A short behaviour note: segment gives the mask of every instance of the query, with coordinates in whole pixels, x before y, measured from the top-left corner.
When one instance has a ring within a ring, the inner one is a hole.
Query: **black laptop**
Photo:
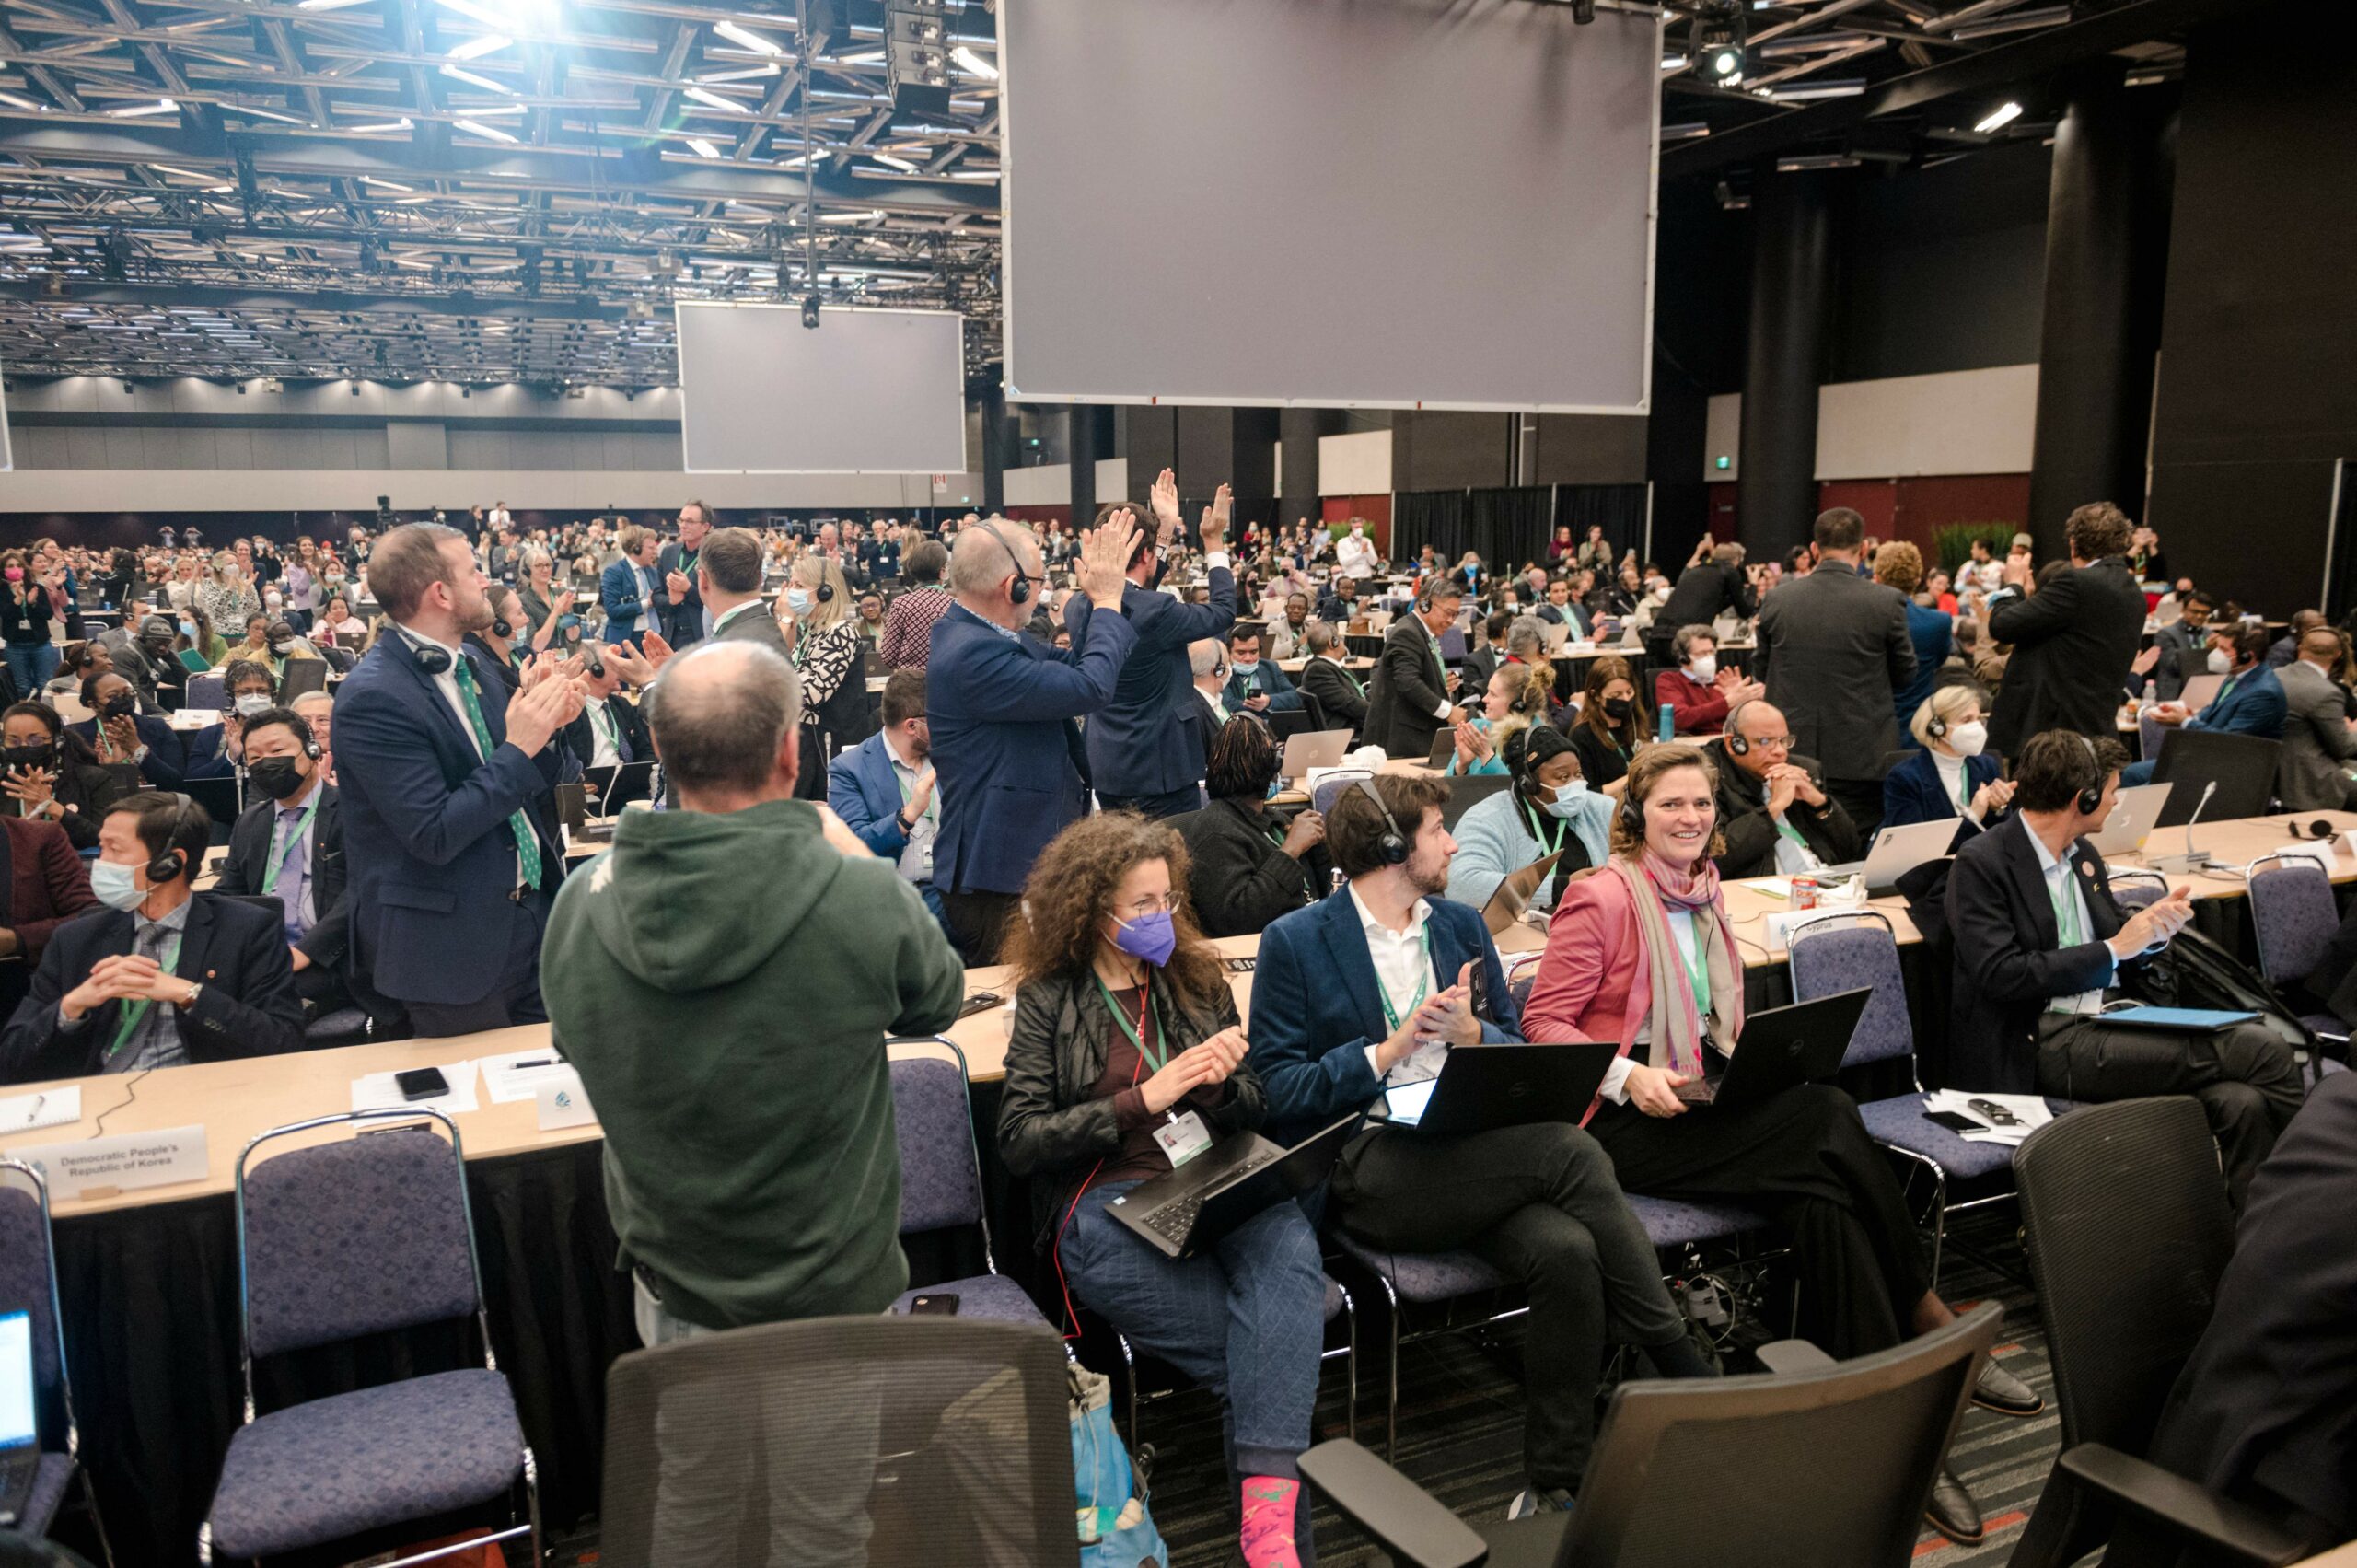
[[[585,767],[584,782],[592,815],[610,818],[622,804],[648,799],[656,760],[649,758],[611,765]]]
[[[1704,1077],[1674,1091],[1690,1106],[1738,1108],[1760,1102],[1787,1088],[1803,1084],[1830,1081],[1836,1076],[1873,989],[1862,987],[1753,1015],[1745,1020],[1738,1049],[1729,1057],[1711,1052]]]
[[[1168,1174],[1144,1181],[1107,1206],[1106,1212],[1175,1260],[1200,1253],[1279,1201],[1293,1199],[1316,1189],[1325,1179],[1360,1119],[1354,1115],[1340,1120],[1288,1150],[1254,1132],[1238,1133],[1216,1143]]]
[[[1386,1088],[1374,1117],[1388,1125],[1439,1135],[1455,1135],[1544,1121],[1579,1122],[1595,1098],[1618,1049],[1616,1041],[1560,1043],[1490,1042],[1450,1049],[1437,1077]]]

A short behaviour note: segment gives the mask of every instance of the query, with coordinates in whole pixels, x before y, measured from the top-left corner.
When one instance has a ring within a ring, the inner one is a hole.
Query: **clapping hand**
[[[1125,573],[1140,535],[1135,514],[1125,507],[1110,515],[1104,526],[1083,531],[1080,569],[1081,587],[1099,611],[1119,612],[1126,580]]]
[[[604,653],[605,662],[614,668],[632,686],[643,688],[655,680],[656,671],[653,662],[626,645],[609,645]]]
[[[1993,779],[1975,792],[1972,801],[1974,811],[1984,818],[1993,812],[2001,812],[2009,807],[2015,787],[2012,780]]]
[[[2116,958],[2125,960],[2170,941],[2191,919],[2189,888],[2180,884],[2161,899],[2132,914],[2108,944]]]
[[[1310,849],[1324,841],[1327,832],[1323,815],[1312,809],[1300,812],[1292,819],[1281,846],[1281,853],[1298,860]]]
[[[674,656],[675,650],[659,633],[650,628],[642,633],[642,651],[645,661],[652,670],[658,672],[666,662]]]
[[[2132,674],[2141,675],[2149,674],[2156,666],[2162,651],[2157,644],[2144,649],[2131,660],[2131,669]]]
[[[1423,1021],[1420,1027],[1420,1040],[1439,1040],[1454,1046],[1471,1046],[1480,1041],[1480,1020],[1472,1009],[1470,989],[1474,962],[1469,961],[1462,966],[1457,981],[1427,1001],[1418,1012]]]
[[[1490,757],[1493,749],[1490,739],[1469,722],[1460,720],[1455,726],[1456,756],[1459,774],[1469,772],[1473,766]]]
[[[574,721],[582,712],[586,694],[578,679],[550,676],[525,691],[507,705],[505,722],[506,740],[528,756],[536,755],[557,732]]]
[[[666,587],[670,602],[675,605],[682,603],[691,586],[686,576],[676,569],[667,574]]]
[[[47,769],[34,767],[12,770],[0,782],[0,790],[4,790],[7,797],[20,802],[26,807],[37,809],[46,807],[52,798],[56,773]]]
[[[1172,1058],[1140,1087],[1146,1109],[1156,1116],[1168,1110],[1194,1089],[1222,1083],[1232,1074],[1249,1048],[1242,1028],[1230,1028]]]

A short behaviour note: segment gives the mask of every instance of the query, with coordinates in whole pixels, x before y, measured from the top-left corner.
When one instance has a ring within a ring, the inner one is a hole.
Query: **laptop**
[[[2206,668],[2203,673],[2189,675],[2184,681],[2178,697],[2174,700],[2197,714],[2214,699],[2223,685],[2225,678],[2207,672]],[[2201,656],[2206,666],[2206,649]]]
[[[1570,638],[1572,628],[1568,622],[1541,623],[1541,633],[1544,650],[1550,654],[1561,654]]]
[[[40,1457],[37,1425],[31,1323],[27,1310],[0,1314],[0,1527],[16,1525],[29,1502]]]
[[[1837,1074],[1873,989],[1862,987],[1753,1015],[1746,1019],[1738,1049],[1730,1056],[1713,1056],[1719,1069],[1675,1091],[1678,1098],[1696,1109],[1721,1105],[1735,1109],[1766,1100],[1784,1089],[1803,1084],[1829,1081]]]
[[[1374,1116],[1387,1124],[1437,1135],[1457,1135],[1542,1121],[1578,1122],[1589,1108],[1619,1048],[1615,1041],[1563,1043],[1486,1043],[1451,1048],[1436,1077],[1386,1088]]]
[[[2101,830],[2088,836],[2090,844],[2099,855],[2110,856],[2139,854],[2145,837],[2152,831],[2175,785],[2164,783],[2121,788]]]
[[[1351,733],[1347,730],[1305,730],[1286,737],[1280,762],[1280,777],[1287,783],[1301,780],[1313,768],[1329,768],[1340,765],[1350,748]]]
[[[1508,775],[1501,773],[1455,777],[1448,780],[1449,794],[1442,807],[1443,826],[1453,832],[1457,825],[1473,806],[1510,788],[1514,780]]]
[[[610,842],[614,826],[609,820],[593,823],[589,820],[587,788],[584,784],[576,782],[555,785],[554,801],[560,823],[570,841],[583,843]]]
[[[1322,1184],[1360,1120],[1356,1115],[1341,1119],[1289,1150],[1256,1133],[1243,1132],[1220,1141],[1169,1173],[1145,1181],[1109,1204],[1105,1211],[1166,1256],[1178,1260],[1200,1253],[1276,1202],[1303,1195]]]
[[[1273,739],[1280,742],[1288,741],[1294,735],[1308,731],[1312,727],[1310,716],[1305,707],[1288,710],[1271,708],[1260,711],[1259,715],[1270,730]]]
[[[650,758],[608,766],[593,766],[584,769],[584,782],[599,816],[611,816],[621,804],[648,799],[655,760]]]
[[[1865,859],[1827,868],[1826,876],[1861,875],[1871,896],[1893,890],[1901,877],[1918,866],[1946,855],[1959,824],[1956,819],[1951,818],[1883,828],[1876,833]]]
[[[1482,917],[1491,935],[1494,936],[1508,929],[1518,920],[1562,858],[1562,851],[1558,851],[1504,877],[1482,909]]]
[[[288,659],[284,665],[276,698],[277,703],[282,706],[290,705],[297,698],[325,690],[331,667],[324,658],[311,659]]]
[[[1456,748],[1456,731],[1453,725],[1444,725],[1434,735],[1433,745],[1425,761],[1426,766],[1436,770],[1445,768],[1454,760]]]

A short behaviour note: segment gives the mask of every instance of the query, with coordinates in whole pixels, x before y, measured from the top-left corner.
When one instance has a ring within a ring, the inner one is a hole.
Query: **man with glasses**
[[[1723,877],[1805,873],[1858,858],[1861,838],[1843,807],[1826,793],[1822,767],[1816,759],[1797,754],[1785,714],[1770,703],[1757,700],[1738,703],[1729,714],[1722,735],[1702,748],[1717,772],[1717,809],[1727,849],[1716,861]]]

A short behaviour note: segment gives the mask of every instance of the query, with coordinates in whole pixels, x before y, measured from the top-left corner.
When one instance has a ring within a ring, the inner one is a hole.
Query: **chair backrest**
[[[2165,741],[2171,730],[2161,723],[2153,711],[2140,712],[2138,722],[2140,755],[2157,763]]]
[[[1370,780],[1376,775],[1370,771],[1353,770],[1349,772],[1327,775],[1312,790],[1312,806],[1321,815],[1329,815],[1335,803],[1346,790],[1355,789],[1361,780]]]
[[[2262,974],[2278,988],[2301,981],[2319,966],[2341,920],[2329,877],[2317,862],[2303,857],[2267,855],[2250,864],[2247,886]]]
[[[2115,902],[2126,912],[2131,913],[2147,907],[2166,895],[2168,889],[2166,878],[2158,873],[2139,868],[2111,868],[2107,873]]]
[[[700,1336],[621,1356],[608,1373],[599,1553],[618,1568],[693,1560],[747,1562],[860,1561],[875,1568],[1051,1568],[1079,1563],[1066,1355],[1047,1326],[959,1318],[853,1317],[782,1322]]]
[[[240,1155],[238,1169],[238,1207],[247,1350],[254,1357],[479,1313],[482,1300],[463,1162],[455,1126],[435,1111],[352,1112],[277,1128],[258,1135]],[[347,1122],[364,1127],[359,1136],[251,1159],[259,1145],[279,1137]],[[447,1144],[423,1126],[366,1131],[370,1121],[423,1118],[441,1123],[450,1135]]]
[[[2200,1102],[2185,1096],[2084,1106],[2036,1131],[2014,1158],[2030,1264],[2048,1335],[2064,1446],[2095,1441],[2142,1456],[2169,1389],[2212,1316],[2216,1286],[2232,1249],[2232,1226],[2217,1157]]]
[[[29,1318],[36,1397],[45,1411],[53,1390],[63,1387],[64,1364],[46,1185],[40,1173],[22,1160],[0,1157],[0,1314],[24,1310]]]
[[[889,1073],[901,1173],[900,1233],[905,1235],[964,1225],[983,1225],[986,1251],[988,1241],[977,1147],[972,1125],[968,1075],[961,1056],[954,1062],[938,1055],[900,1055],[889,1061]]]
[[[1620,1568],[1683,1568],[1694,1561],[1693,1494],[1684,1486],[1660,1484],[1664,1477],[1708,1478],[1713,1512],[1743,1522],[1742,1560],[1747,1568],[1903,1568],[1911,1562],[1926,1498],[2002,1316],[1994,1303],[1981,1303],[1945,1328],[1887,1351],[1806,1372],[1731,1377],[1711,1382],[1650,1380],[1621,1383],[1608,1407],[1557,1563],[1614,1563]]]
[[[1874,992],[1862,1014],[1842,1063],[1843,1067],[1913,1056],[1914,1044],[1906,991],[1893,927],[1887,918],[1875,911],[1829,916],[1800,925],[1788,939],[1791,980],[1795,1003],[1868,986]]]
[[[216,710],[225,705],[226,694],[226,681],[220,675],[209,674],[191,674],[186,685],[182,704],[183,708]]]

